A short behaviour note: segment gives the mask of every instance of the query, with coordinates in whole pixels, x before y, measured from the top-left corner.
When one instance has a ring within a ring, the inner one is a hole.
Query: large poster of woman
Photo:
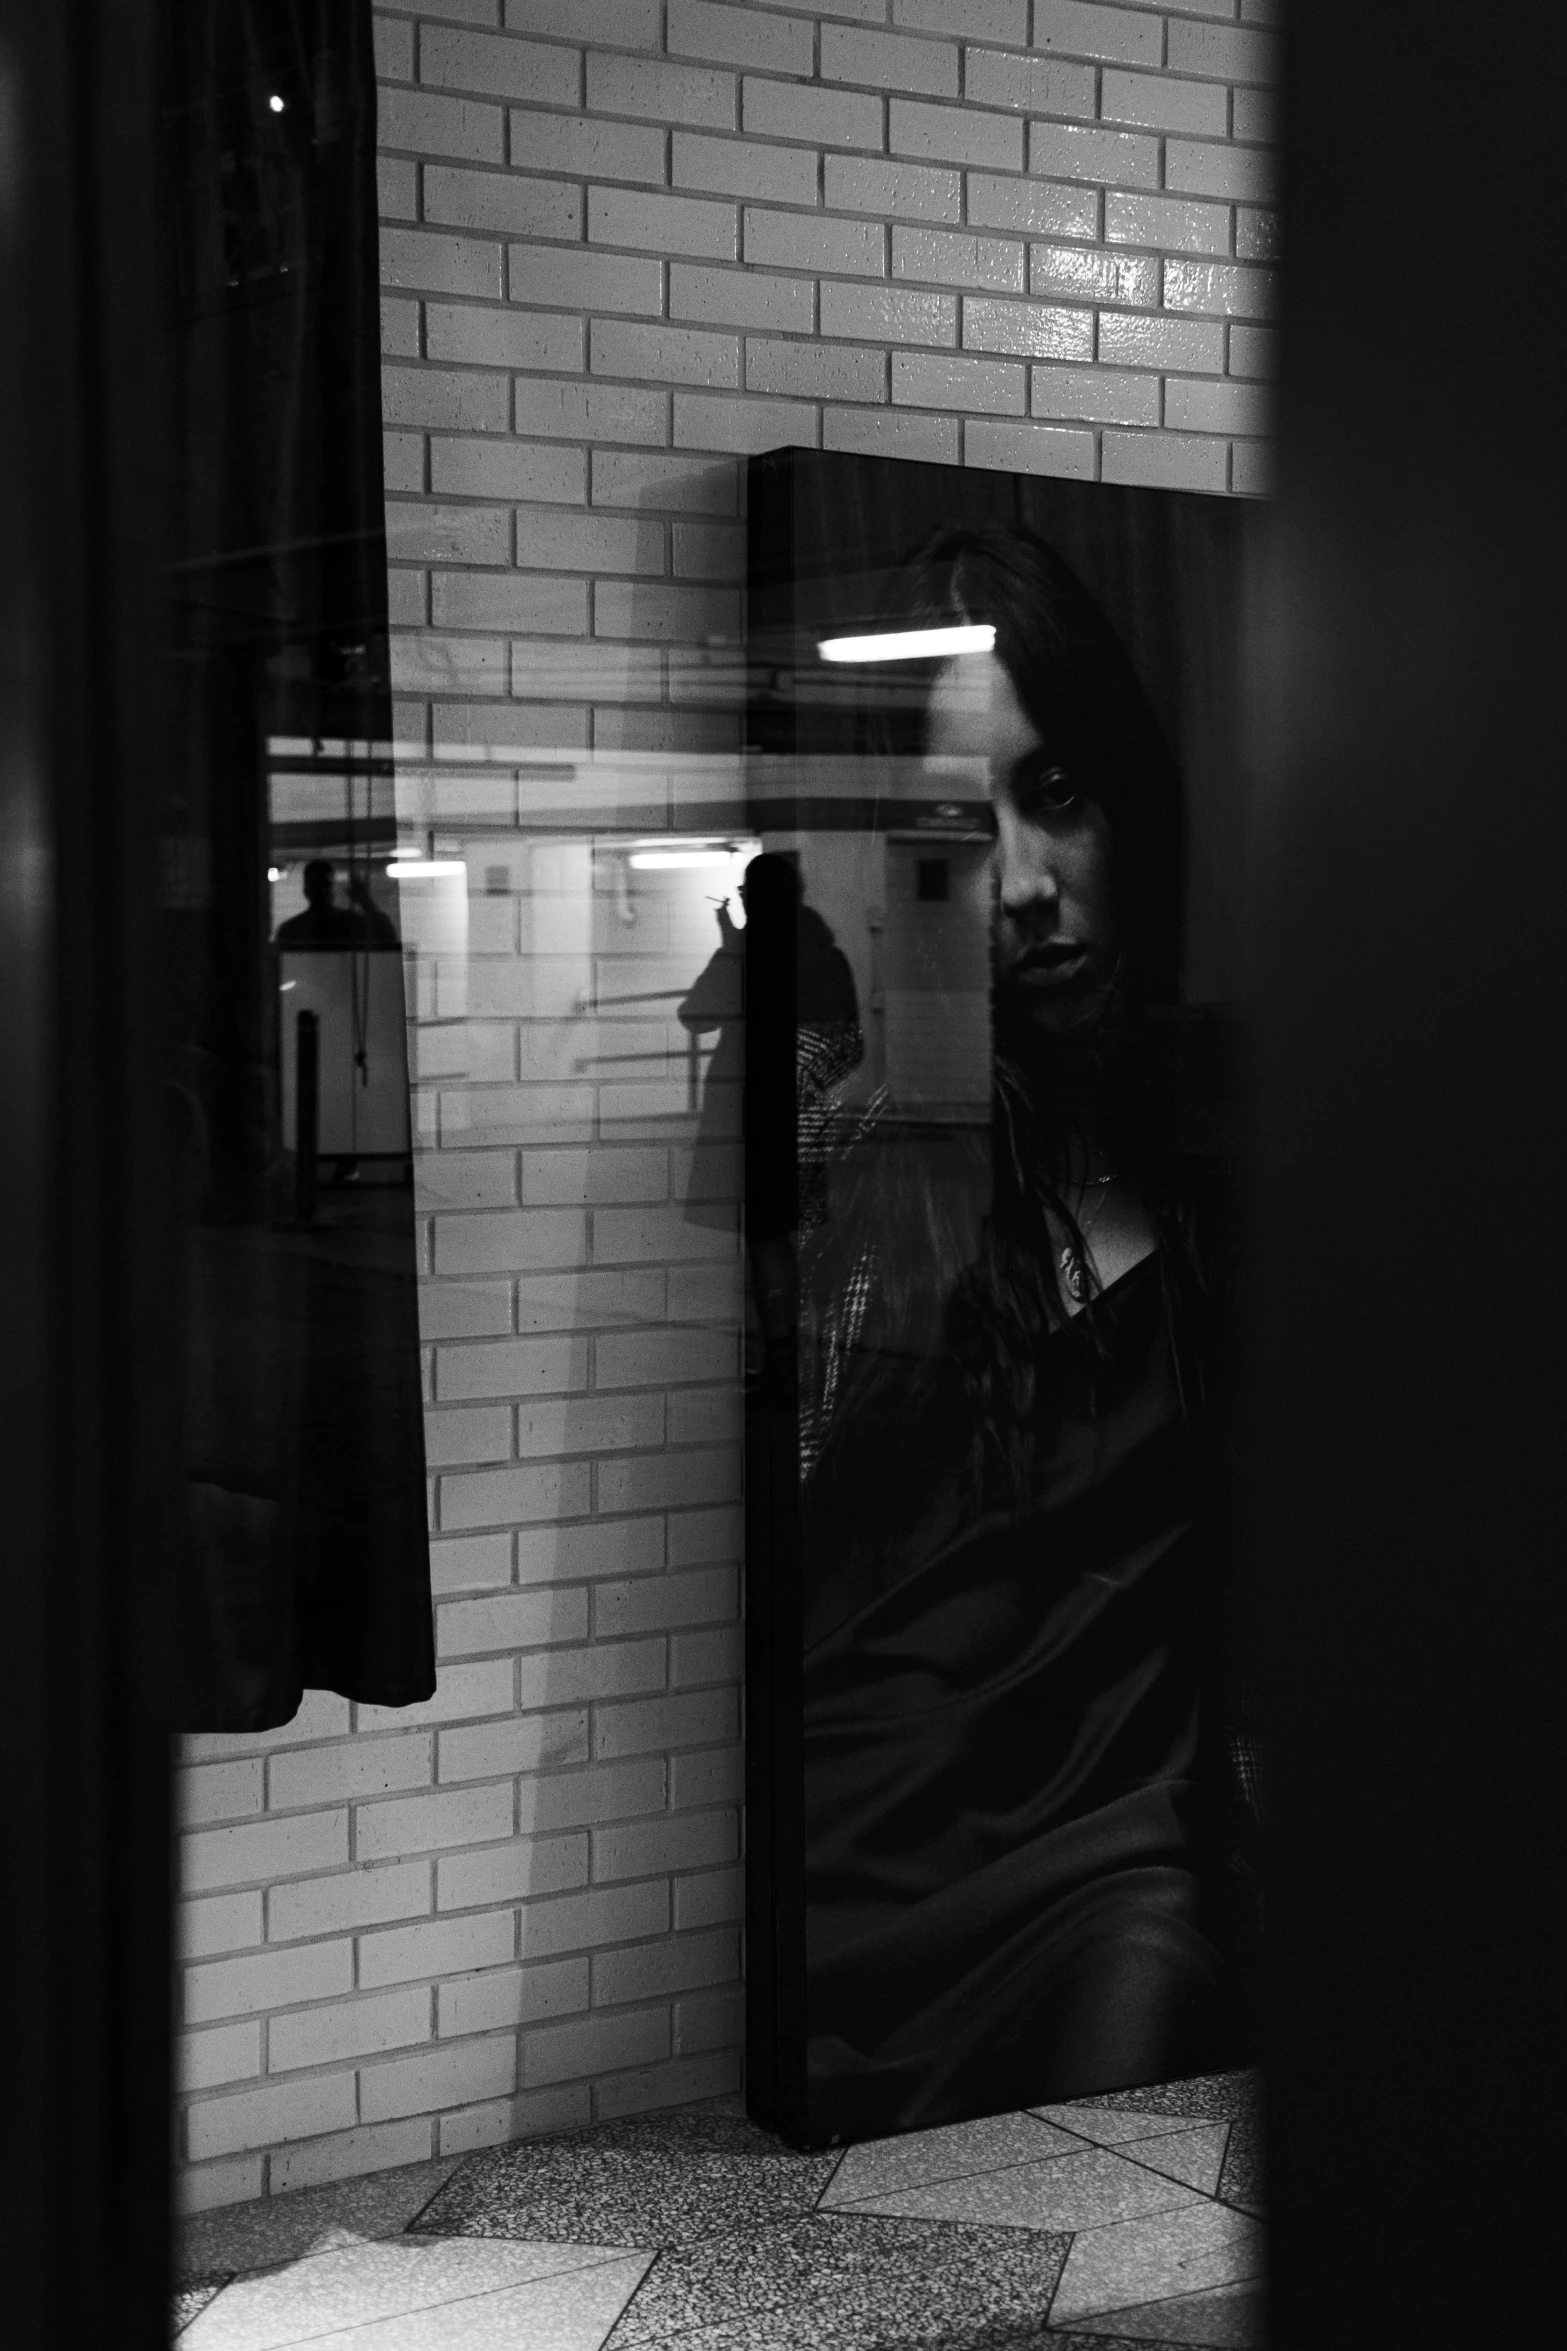
[[[807,2143],[862,2138],[1184,2076],[1249,2056],[1258,1791],[1235,1622],[1230,1308],[1235,1288],[1233,1105],[1221,1074],[1236,1009],[1241,741],[1233,690],[1248,559],[1243,515],[1220,502],[793,453],[752,467],[753,830],[763,842],[747,933],[747,1203],[755,1305],[748,1421],[749,1973],[753,2111]],[[827,930],[845,973],[834,1054],[806,997],[821,953],[808,924]],[[1203,936],[1191,935],[1195,834]]]

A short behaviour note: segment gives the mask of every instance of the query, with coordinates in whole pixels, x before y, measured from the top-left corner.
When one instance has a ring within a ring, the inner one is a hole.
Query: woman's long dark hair
[[[1095,600],[1061,557],[1026,529],[934,531],[898,568],[886,606],[888,620],[898,627],[991,623],[996,653],[1051,759],[1104,814],[1111,842],[1111,888],[1119,955],[1104,1012],[1071,1034],[1044,1036],[995,988],[990,1214],[976,1238],[926,1184],[902,1179],[891,1153],[864,1136],[842,1154],[832,1224],[804,1271],[807,1320],[837,1311],[858,1266],[863,1295],[853,1345],[843,1356],[814,1481],[822,1500],[847,1479],[872,1427],[888,1464],[900,1449],[894,1431],[940,1420],[961,1430],[969,1507],[1016,1507],[1030,1487],[1042,1406],[1041,1373],[1048,1340],[1094,1355],[1104,1343],[1094,1316],[1066,1316],[1052,1218],[1089,1262],[1067,1195],[1086,1173],[1084,1130],[1090,1123],[1101,1151],[1136,1190],[1156,1229],[1172,1332],[1198,1332],[1208,1291],[1197,1200],[1175,1147],[1174,1041],[1182,934],[1184,814],[1180,772],[1122,642]],[[1177,1367],[1188,1411],[1199,1400],[1203,1347],[1177,1344]]]

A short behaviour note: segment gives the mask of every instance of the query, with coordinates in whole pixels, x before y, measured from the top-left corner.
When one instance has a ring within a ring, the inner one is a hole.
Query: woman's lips
[[[1090,961],[1090,950],[1077,942],[1057,942],[1049,945],[1028,949],[1011,963],[1008,976],[1031,986],[1048,986],[1060,984],[1076,977]]]

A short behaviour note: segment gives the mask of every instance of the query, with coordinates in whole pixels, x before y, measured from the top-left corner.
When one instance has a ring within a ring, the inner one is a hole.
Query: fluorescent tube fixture
[[[829,638],[818,643],[820,658],[831,663],[856,664],[942,658],[993,650],[996,631],[991,623],[907,630],[864,636]]]
[[[662,870],[728,867],[737,853],[726,849],[650,850],[632,851],[628,861],[631,867],[646,870],[653,869]]]
[[[466,863],[461,860],[436,860],[420,858],[398,858],[388,863],[385,870],[388,877],[397,880],[424,880],[466,874]]]

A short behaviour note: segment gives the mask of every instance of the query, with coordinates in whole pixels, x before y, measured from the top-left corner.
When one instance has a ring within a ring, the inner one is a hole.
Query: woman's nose
[[[1004,912],[1014,917],[1036,909],[1053,908],[1060,896],[1059,881],[1048,844],[1033,827],[1025,827],[998,810],[997,863],[999,897]]]

